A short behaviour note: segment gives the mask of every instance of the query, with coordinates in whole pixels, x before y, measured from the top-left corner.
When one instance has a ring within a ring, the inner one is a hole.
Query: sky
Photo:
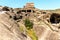
[[[21,8],[28,2],[33,2],[34,3],[36,8],[43,9],[56,9],[60,8],[60,0],[0,0],[0,6],[6,6],[14,8]]]

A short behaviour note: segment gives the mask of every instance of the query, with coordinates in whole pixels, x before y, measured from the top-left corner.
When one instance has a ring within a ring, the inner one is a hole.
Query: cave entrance
[[[46,12],[43,12],[43,14],[46,14]]]
[[[60,21],[60,14],[54,13],[50,16],[50,22],[53,23],[59,23]]]
[[[19,19],[22,19],[23,16],[20,16]]]
[[[26,13],[26,10],[21,10],[21,11]]]
[[[20,14],[21,12],[22,11],[18,11],[17,14]]]
[[[31,12],[31,10],[27,10],[27,12]]]

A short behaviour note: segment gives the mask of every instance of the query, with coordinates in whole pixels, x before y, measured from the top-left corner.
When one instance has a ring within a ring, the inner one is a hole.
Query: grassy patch
[[[27,29],[26,32],[27,30],[27,35],[31,37],[32,40],[38,40],[37,36],[36,36],[34,31],[33,28],[33,21],[32,23],[29,19],[25,19],[24,21],[26,29]]]
[[[33,29],[29,29],[28,31],[27,29],[27,35],[31,37],[32,39],[33,40],[38,40],[38,39]]]
[[[33,21],[32,23],[29,19],[25,19],[25,21],[24,22],[27,29],[32,29],[33,27]]]
[[[20,31],[23,32],[24,31],[24,27],[22,26],[20,26]]]

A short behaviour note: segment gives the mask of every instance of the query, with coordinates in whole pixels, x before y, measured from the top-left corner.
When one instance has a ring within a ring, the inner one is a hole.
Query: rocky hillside
[[[4,7],[0,6],[0,40],[60,40],[60,12],[57,10],[58,11],[54,10],[40,10],[34,7],[33,10],[29,10],[31,9],[27,10],[27,13],[26,10],[23,8],[15,8],[5,7],[7,6]],[[32,11],[32,12],[31,13],[31,11]],[[54,13],[54,11],[55,11],[55,12]]]

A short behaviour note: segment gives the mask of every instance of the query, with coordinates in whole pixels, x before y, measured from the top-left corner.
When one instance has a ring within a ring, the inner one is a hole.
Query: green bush
[[[29,19],[25,19],[25,22],[24,20],[26,28],[28,29],[32,29],[33,27],[33,21],[32,23]]]

